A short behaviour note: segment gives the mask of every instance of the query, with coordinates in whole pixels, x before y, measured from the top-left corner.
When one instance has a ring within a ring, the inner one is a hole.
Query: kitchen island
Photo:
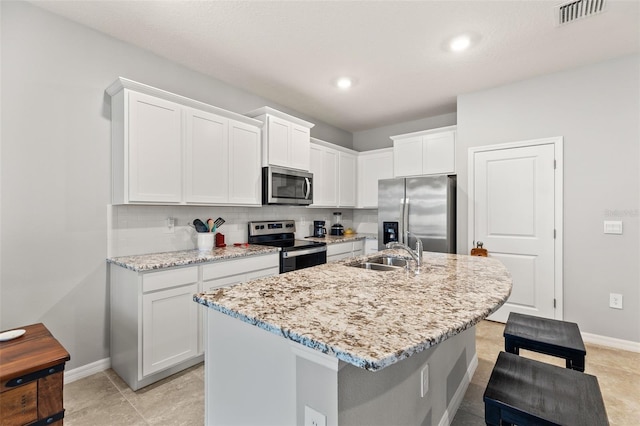
[[[326,417],[326,425],[377,424],[447,424],[453,417],[477,364],[474,325],[499,308],[511,292],[511,278],[505,267],[496,259],[444,254],[426,253],[419,275],[412,270],[372,271],[349,266],[366,258],[349,259],[196,295],[194,300],[206,306],[207,339],[205,363],[206,424],[303,424],[313,410]],[[367,258],[385,254],[405,258],[405,251],[387,250]]]

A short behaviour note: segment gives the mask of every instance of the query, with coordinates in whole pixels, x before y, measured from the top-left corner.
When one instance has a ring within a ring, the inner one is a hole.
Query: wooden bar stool
[[[566,359],[566,367],[583,372],[585,368],[585,362],[586,350],[577,324],[568,322],[538,317],[511,312],[504,329],[505,351],[518,355],[520,348]]]
[[[568,425],[597,426],[609,424],[597,377],[570,369],[559,367],[501,351],[496,362],[483,397],[485,406],[485,424],[494,426],[515,424],[519,426],[538,425]]]

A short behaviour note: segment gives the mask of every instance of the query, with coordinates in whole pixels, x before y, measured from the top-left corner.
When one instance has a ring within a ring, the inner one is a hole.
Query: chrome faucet
[[[420,238],[416,238],[416,246],[415,250],[411,249],[408,245],[398,242],[390,242],[386,244],[387,249],[401,248],[405,250],[410,254],[412,258],[416,263],[416,267],[419,271],[422,261],[423,251],[423,244]],[[408,230],[406,233],[408,239],[410,233]]]

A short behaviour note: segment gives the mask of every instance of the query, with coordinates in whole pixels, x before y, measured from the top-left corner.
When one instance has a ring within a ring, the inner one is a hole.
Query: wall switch
[[[623,296],[622,294],[610,293],[610,308],[619,309],[623,309]]]
[[[604,221],[604,233],[607,234],[622,234],[623,232],[622,225],[622,221]]]
[[[304,426],[326,426],[326,416],[320,413],[309,406],[305,406],[304,417]]]
[[[421,397],[423,397],[427,394],[429,387],[429,368],[428,364],[426,364],[421,371]]]

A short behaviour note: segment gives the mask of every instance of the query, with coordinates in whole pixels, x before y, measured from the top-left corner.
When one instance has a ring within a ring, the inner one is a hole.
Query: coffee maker
[[[327,232],[326,229],[325,225],[325,221],[314,221],[314,225],[313,236],[314,237],[324,238]]]
[[[333,236],[340,236],[344,235],[344,228],[342,224],[339,222],[343,221],[341,220],[342,216],[341,212],[335,212],[333,213],[334,217],[334,223],[331,228],[331,233],[329,233]]]

